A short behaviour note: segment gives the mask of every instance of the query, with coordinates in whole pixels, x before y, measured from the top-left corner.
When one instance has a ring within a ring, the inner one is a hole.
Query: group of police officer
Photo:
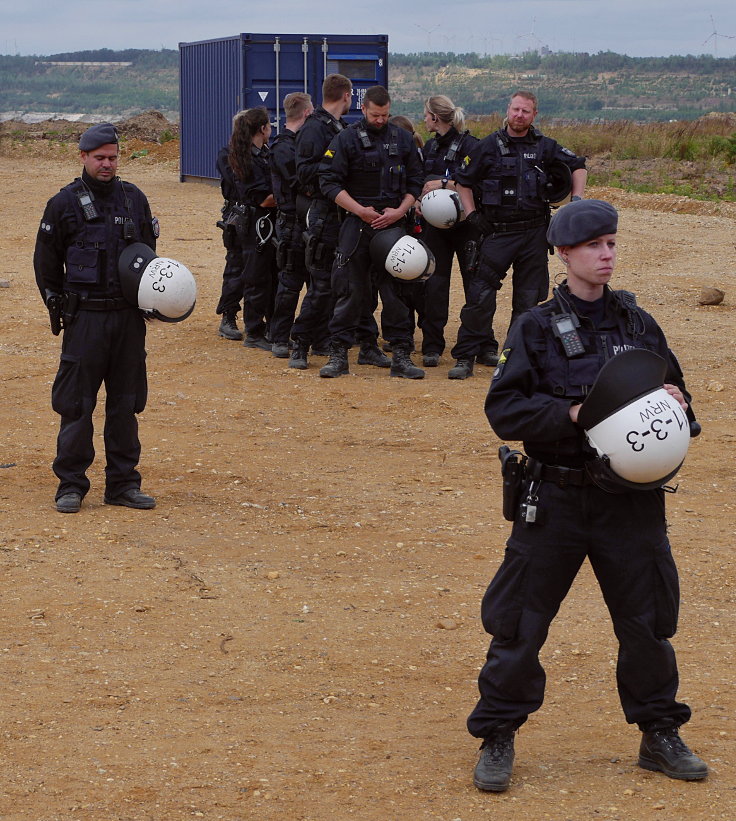
[[[469,137],[448,98],[429,98],[424,118],[435,134],[422,161],[410,132],[389,121],[391,97],[380,85],[366,90],[359,123],[344,125],[353,86],[340,74],[326,77],[322,105],[313,110],[307,94],[288,95],[286,128],[268,149],[271,126],[265,109],[251,109],[236,116],[231,144],[218,158],[226,201],[222,223],[228,253],[219,311],[223,337],[242,338],[234,319],[242,297],[246,321],[245,345],[289,358],[289,367],[306,369],[309,354],[329,352],[322,378],[349,373],[348,349],[359,342],[358,363],[389,368],[392,376],[419,380],[425,373],[412,362],[414,301],[402,290],[402,273],[422,281],[440,259],[436,289],[426,288],[421,318],[427,331],[422,354],[425,367],[436,367],[443,349],[452,257],[458,255],[466,298],[450,378],[470,377],[476,360],[496,367],[486,402],[488,420],[501,438],[524,442],[526,455],[504,449],[504,514],[514,522],[505,557],[483,600],[483,624],[493,637],[479,680],[480,698],[468,721],[469,732],[483,740],[473,782],[483,791],[500,792],[509,787],[514,759],[514,733],[543,702],[545,678],[538,657],[549,627],[584,558],[590,558],[620,641],[616,680],[625,717],[642,731],[638,765],[685,781],[705,778],[709,767],[682,742],[677,729],[690,718],[690,707],[676,700],[678,673],[670,638],[676,629],[680,588],[666,532],[663,486],[681,466],[688,436],[698,432],[682,373],[654,319],[637,306],[634,295],[608,288],[614,266],[618,215],[610,203],[583,199],[585,162],[532,127],[537,101],[526,91],[512,95],[504,127],[478,142]],[[153,509],[156,500],[140,491],[138,418],[146,403],[145,318],[165,318],[142,299],[144,285],[159,294],[172,282],[149,275],[159,228],[142,191],[117,177],[118,135],[111,124],[88,128],[79,143],[83,174],[49,200],[40,223],[34,257],[36,279],[56,333],[64,329],[60,365],[52,390],[52,407],[62,418],[53,468],[59,480],[55,501],[58,512],[77,513],[90,486],[86,473],[94,458],[92,416],[100,386],[106,384],[104,503],[139,509]],[[624,454],[597,446],[590,430],[655,389],[662,393],[646,410],[663,416],[636,437],[613,425]],[[458,219],[425,234],[426,244],[407,234],[408,216],[422,194],[453,191]],[[512,326],[500,357],[492,328],[497,291],[510,267],[514,284]],[[542,306],[548,287],[547,254],[554,245],[569,277]],[[382,332],[393,358],[378,349],[374,314],[380,294]],[[573,199],[550,219],[550,205],[561,192]],[[188,291],[172,319],[186,317],[195,297]],[[306,286],[301,312],[295,317],[300,291]],[[279,277],[275,282],[270,254],[278,261]],[[668,448],[680,430],[680,450]]]
[[[322,105],[313,110],[308,94],[292,93],[285,98],[286,125],[271,145],[269,162],[276,207],[266,217],[276,224],[278,284],[262,338],[253,341],[246,330],[244,345],[270,349],[275,356],[289,359],[289,367],[308,368],[308,352],[330,355],[319,375],[332,378],[349,372],[348,348],[359,343],[358,363],[388,368],[393,376],[416,379],[425,375],[412,361],[414,324],[413,303],[421,303],[422,359],[424,367],[436,367],[444,350],[453,256],[458,259],[466,299],[448,378],[464,379],[472,375],[475,362],[495,367],[499,349],[493,330],[497,292],[509,268],[513,268],[513,318],[546,296],[549,282],[545,233],[550,214],[550,201],[566,172],[573,200],[582,196],[586,179],[585,161],[533,128],[538,103],[532,93],[519,91],[511,97],[504,126],[480,142],[465,129],[462,111],[443,95],[432,96],[425,102],[425,122],[433,136],[419,153],[410,135],[390,120],[390,96],[380,85],[367,89],[361,103],[362,120],[348,127],[342,117],[350,108],[353,91],[350,79],[334,73],[324,80]],[[228,250],[218,313],[222,314],[219,335],[239,341],[243,336],[235,324],[246,266]],[[452,192],[467,218],[439,228],[421,219],[420,197],[438,189]],[[428,265],[417,268],[415,252],[410,273],[385,263],[397,240],[406,235],[420,238],[428,253]],[[223,162],[219,160],[225,204],[222,226],[243,204],[234,199],[232,173]],[[373,315],[381,297],[381,333],[392,356],[389,360],[377,345],[378,327]],[[301,312],[294,317],[301,288],[306,289]]]
[[[468,721],[468,730],[483,741],[472,780],[481,791],[503,792],[512,777],[515,732],[543,702],[545,678],[538,656],[551,622],[586,556],[592,561],[619,639],[618,690],[626,719],[642,731],[638,765],[685,781],[705,778],[709,767],[680,739],[678,728],[690,718],[690,707],[676,700],[678,673],[670,638],[676,630],[679,587],[666,531],[662,488],[682,463],[687,439],[698,432],[681,372],[657,323],[637,306],[633,294],[608,288],[614,265],[618,215],[610,203],[583,199],[587,173],[584,160],[533,127],[538,105],[533,93],[518,91],[511,96],[503,126],[480,141],[467,134],[459,111],[441,94],[426,100],[425,121],[433,136],[420,155],[409,132],[390,120],[390,96],[380,85],[367,90],[361,104],[363,119],[347,128],[335,114],[347,111],[351,89],[345,77],[339,107],[309,114],[293,139],[291,198],[284,196],[287,177],[276,157],[272,170],[281,210],[290,200],[291,224],[305,227],[306,266],[289,288],[291,311],[304,284],[307,304],[318,289],[324,306],[310,334],[292,331],[291,367],[306,368],[308,348],[326,327],[330,358],[319,375],[334,378],[349,372],[348,349],[360,340],[358,361],[390,368],[391,376],[420,380],[425,372],[413,364],[413,310],[418,304],[424,367],[436,367],[444,349],[452,259],[458,257],[465,296],[449,379],[467,379],[477,362],[496,367],[486,403],[487,418],[500,437],[524,442],[526,454],[502,449],[506,486],[505,513],[514,523],[504,559],[483,600],[483,624],[493,637],[479,680],[480,698]],[[665,413],[672,428],[652,427],[634,445],[626,433],[622,466],[595,447],[585,420],[611,417],[601,396],[614,395],[614,405],[656,389],[663,394],[650,402]],[[511,327],[501,357],[493,330],[497,292],[510,269],[513,282]],[[426,284],[420,301],[401,290],[408,259],[419,259],[411,234],[418,223],[428,255],[411,273]],[[548,252],[555,246],[569,276],[542,307],[549,290]],[[420,217],[448,190],[458,210],[445,224]],[[382,303],[381,326],[392,360],[383,362],[372,317],[379,294]],[[598,379],[613,360],[617,367],[613,391],[598,385]],[[281,326],[272,353],[288,356],[285,326]],[[666,468],[659,467],[657,446],[667,451]],[[566,198],[571,202],[551,216],[551,206]],[[282,268],[280,288],[290,285]],[[635,369],[643,357],[644,376]]]

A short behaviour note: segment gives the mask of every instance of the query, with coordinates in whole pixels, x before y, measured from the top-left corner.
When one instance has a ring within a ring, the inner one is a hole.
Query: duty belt
[[[541,463],[535,460],[530,458],[527,465],[527,476],[531,476],[542,480],[551,482],[562,488],[569,485],[578,486],[586,486],[593,483],[584,469],[579,469]]]
[[[543,216],[531,220],[512,222],[498,222],[488,221],[488,225],[491,234],[517,232],[524,231],[547,225],[547,218]]]
[[[98,299],[80,299],[77,308],[78,310],[101,311],[108,311],[126,309],[135,307],[123,297],[118,298]]]

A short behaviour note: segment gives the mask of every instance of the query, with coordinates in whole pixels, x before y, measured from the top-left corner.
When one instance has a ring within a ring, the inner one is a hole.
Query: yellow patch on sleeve
[[[503,372],[506,363],[511,353],[512,348],[507,348],[502,351],[498,362],[493,374],[492,381],[496,380]]]
[[[468,154],[464,158],[463,162],[466,167],[470,164],[471,160],[471,159]]]
[[[324,156],[327,157],[331,158],[334,156],[334,152],[328,149],[327,149]]]

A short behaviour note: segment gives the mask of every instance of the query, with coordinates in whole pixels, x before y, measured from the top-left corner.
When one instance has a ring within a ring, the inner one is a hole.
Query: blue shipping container
[[[232,128],[232,118],[239,110],[260,106],[267,107],[277,133],[284,124],[282,101],[288,93],[299,91],[310,93],[315,105],[320,103],[323,78],[329,73],[341,73],[352,79],[354,90],[352,107],[346,119],[352,122],[361,116],[360,107],[366,88],[377,84],[388,87],[388,35],[303,35],[241,34],[233,37],[180,44],[180,179],[217,180],[216,157],[220,149],[228,143]]]

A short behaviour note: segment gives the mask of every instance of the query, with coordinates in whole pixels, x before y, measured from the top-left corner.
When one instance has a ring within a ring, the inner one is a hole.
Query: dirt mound
[[[711,112],[698,119],[697,123],[706,122],[712,122],[714,121],[725,125],[731,128],[736,128],[736,113],[732,112]]]
[[[162,114],[154,109],[116,123],[119,133],[127,138],[137,138],[146,142],[161,142],[179,135],[179,125],[171,122]]]
[[[92,124],[87,122],[52,119],[30,124],[17,121],[7,121],[0,124],[0,138],[9,138],[16,141],[41,140],[68,143],[76,143],[81,135]],[[177,123],[172,123],[162,114],[154,109],[115,123],[117,129],[123,139],[138,139],[146,142],[161,143],[179,136],[179,127]]]

